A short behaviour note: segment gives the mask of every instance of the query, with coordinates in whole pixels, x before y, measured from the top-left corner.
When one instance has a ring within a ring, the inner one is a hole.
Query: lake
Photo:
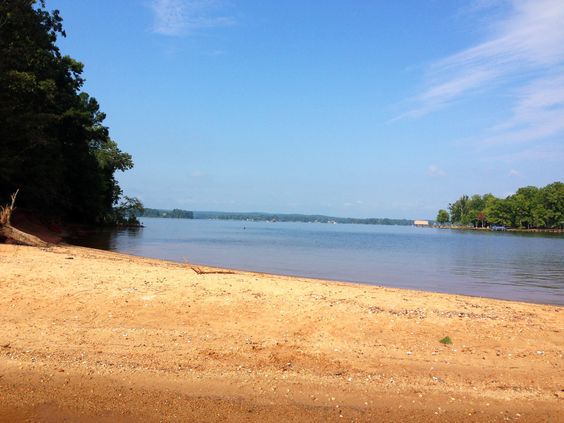
[[[356,282],[376,285],[560,305],[564,305],[564,235],[464,231],[398,226],[291,223],[143,218],[144,229],[106,230],[95,232],[76,240],[76,244],[142,256],[228,268],[287,275]]]

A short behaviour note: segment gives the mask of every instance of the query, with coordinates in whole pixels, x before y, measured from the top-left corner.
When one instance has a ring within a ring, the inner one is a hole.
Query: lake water
[[[96,232],[77,240],[78,244],[142,256],[221,267],[270,273],[347,281],[404,288],[564,305],[564,235],[524,234],[444,230],[398,226],[255,222],[142,218],[144,228],[138,229]]]

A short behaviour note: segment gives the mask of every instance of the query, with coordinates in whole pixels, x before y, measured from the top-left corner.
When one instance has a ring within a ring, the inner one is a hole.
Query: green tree
[[[27,208],[45,214],[59,216],[65,219],[92,223],[104,221],[117,203],[122,192],[114,177],[115,172],[129,169],[133,165],[131,156],[121,151],[109,136],[108,128],[103,125],[105,117],[95,99],[81,91],[84,81],[82,77],[83,65],[70,57],[62,55],[56,44],[57,37],[66,35],[63,29],[61,16],[58,11],[47,12],[44,1],[0,0],[0,202],[5,202],[10,193],[20,188],[19,201],[20,208]]]
[[[120,202],[113,210],[113,215],[107,216],[107,217],[111,223],[116,223],[120,225],[140,225],[137,216],[143,215],[144,207],[140,200],[134,197],[125,196]]]
[[[442,209],[441,208],[438,212],[437,217],[436,219],[439,224],[444,224],[448,223],[450,219],[449,214],[446,210]]]
[[[482,196],[475,194],[468,200],[468,215],[467,220],[475,227],[479,226],[483,226],[483,221],[485,217],[483,211],[485,207],[485,202]]]
[[[564,227],[564,183],[560,182],[555,182],[542,188],[540,195],[540,200],[542,203],[545,210],[546,226],[551,228]]]
[[[560,182],[555,182],[542,188],[531,186],[519,188],[515,194],[504,199],[500,199],[491,194],[469,196],[464,195],[449,206],[451,221],[455,223],[466,224],[472,223],[475,227],[485,227],[491,225],[500,225],[517,228],[564,228],[564,184]]]
[[[495,200],[491,201],[488,210],[488,220],[490,224],[509,227],[513,226],[513,208],[510,199],[500,199],[496,198]]]
[[[458,200],[451,204],[449,204],[449,208],[451,220],[452,223],[456,223],[465,225],[469,224],[471,220],[470,216],[469,201],[469,197],[466,195],[462,195]]]

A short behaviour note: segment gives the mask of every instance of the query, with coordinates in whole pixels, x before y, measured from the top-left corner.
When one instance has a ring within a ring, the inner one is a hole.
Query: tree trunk
[[[30,246],[43,247],[47,247],[49,244],[35,236],[22,231],[8,224],[4,225],[0,225],[0,236],[13,241],[17,243]]]

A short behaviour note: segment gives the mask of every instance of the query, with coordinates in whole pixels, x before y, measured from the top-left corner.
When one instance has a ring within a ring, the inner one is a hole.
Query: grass
[[[445,345],[449,345],[453,344],[453,343],[450,337],[448,336],[445,337],[438,341]]]

